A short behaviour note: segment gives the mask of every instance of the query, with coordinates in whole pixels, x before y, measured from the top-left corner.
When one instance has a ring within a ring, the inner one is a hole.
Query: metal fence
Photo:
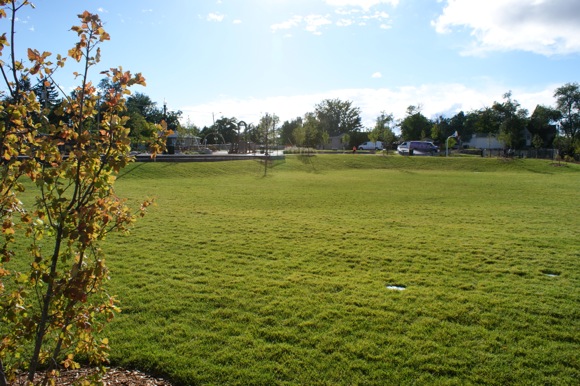
[[[556,159],[558,152],[556,149],[528,149],[524,150],[502,149],[465,149],[460,151],[460,153],[467,154],[479,155],[482,157],[502,157],[525,158],[554,159]]]

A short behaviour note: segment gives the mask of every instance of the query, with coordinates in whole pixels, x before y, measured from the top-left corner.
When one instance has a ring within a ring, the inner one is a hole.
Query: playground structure
[[[237,131],[237,137],[235,142],[232,142],[230,148],[228,152],[230,154],[241,154],[256,153],[257,147],[256,143],[250,142],[245,140],[245,134],[247,130],[248,126],[244,121],[240,121],[237,125],[238,130]],[[244,130],[243,133],[243,137],[240,133],[243,125]]]
[[[209,153],[217,151],[227,150],[228,146],[225,141],[224,137],[220,133],[216,132],[212,132],[204,136],[203,140],[201,144],[201,151],[204,153]],[[213,135],[214,144],[209,144],[208,146],[207,139]],[[221,143],[217,141],[221,138]]]
[[[238,154],[243,155],[260,153],[265,155],[265,146],[246,140],[247,130],[252,127],[252,124],[248,125],[242,120],[237,125],[237,133],[234,140],[230,143],[226,143],[224,136],[217,131],[213,131],[207,134],[202,138],[191,134],[184,134],[172,133],[168,135],[166,145],[167,149],[165,153],[170,155],[191,153],[210,154],[217,152],[223,152],[227,151],[228,154]]]

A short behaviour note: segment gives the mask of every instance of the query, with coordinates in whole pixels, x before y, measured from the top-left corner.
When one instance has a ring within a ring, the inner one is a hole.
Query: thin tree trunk
[[[56,273],[59,254],[62,237],[62,230],[59,228],[51,263],[50,280],[48,284],[47,290],[43,300],[43,305],[41,313],[41,318],[37,327],[37,331],[35,339],[35,344],[34,351],[29,364],[28,379],[29,382],[33,382],[35,373],[39,363],[38,364],[39,357],[43,342],[49,317],[49,311],[53,296],[53,286],[54,274]]]
[[[4,369],[2,361],[0,359],[0,386],[8,386],[8,384],[5,373],[5,369]]]

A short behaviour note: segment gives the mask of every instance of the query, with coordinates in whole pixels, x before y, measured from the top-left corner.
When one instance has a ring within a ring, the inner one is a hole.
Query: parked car
[[[358,146],[358,150],[383,150],[383,143],[379,141],[380,142],[365,142],[361,144]]]
[[[398,153],[402,155],[433,155],[439,151],[438,147],[431,142],[423,141],[408,141],[400,144],[397,148]]]

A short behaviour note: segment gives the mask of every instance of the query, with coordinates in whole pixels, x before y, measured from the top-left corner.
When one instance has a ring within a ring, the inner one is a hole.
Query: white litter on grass
[[[545,276],[550,277],[559,277],[561,273],[559,272],[547,269],[541,271]]]
[[[387,289],[401,291],[406,290],[406,287],[402,286],[394,285],[387,285],[386,287]]]

